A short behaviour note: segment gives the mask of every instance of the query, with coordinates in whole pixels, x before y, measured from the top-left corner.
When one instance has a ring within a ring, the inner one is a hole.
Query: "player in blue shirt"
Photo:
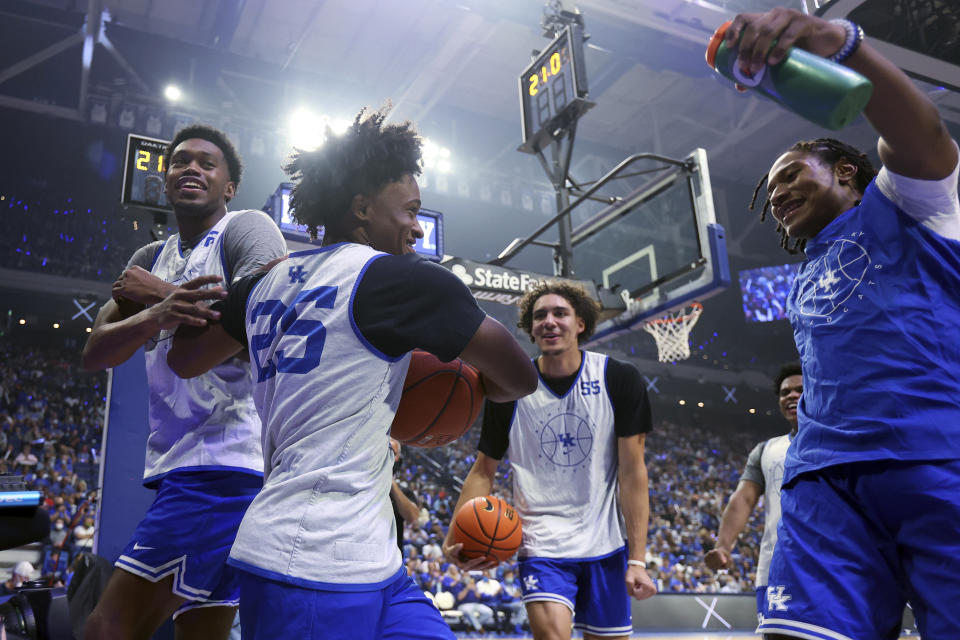
[[[757,72],[765,62],[775,65],[792,46],[835,59],[870,79],[875,89],[864,114],[880,136],[878,150],[883,167],[876,173],[862,153],[833,139],[799,142],[776,160],[766,176],[766,204],[778,224],[785,248],[807,254],[787,301],[803,371],[803,397],[798,407],[799,431],[786,456],[779,537],[770,568],[765,617],[758,630],[768,637],[832,638],[898,638],[904,603],[911,602],[923,638],[960,638],[960,420],[960,203],[957,196],[958,151],[934,105],[901,71],[868,44],[856,24],[828,22],[790,9],[777,9],[764,14],[739,14],[726,34],[732,46],[738,41],[744,72]]]

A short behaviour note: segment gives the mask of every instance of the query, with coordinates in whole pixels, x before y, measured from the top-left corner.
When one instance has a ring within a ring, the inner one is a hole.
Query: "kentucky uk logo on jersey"
[[[541,455],[555,466],[574,469],[587,462],[592,448],[594,437],[594,430],[587,418],[570,412],[561,412],[547,417],[542,424],[539,433]]]
[[[873,263],[865,247],[857,241],[865,234],[861,231],[852,233],[850,239],[843,238],[835,241],[823,256],[811,262],[801,271],[797,299],[798,309],[805,323],[812,325],[835,322],[841,314],[847,312],[863,298],[862,292],[858,292],[859,287],[875,285],[870,277],[883,266]]]

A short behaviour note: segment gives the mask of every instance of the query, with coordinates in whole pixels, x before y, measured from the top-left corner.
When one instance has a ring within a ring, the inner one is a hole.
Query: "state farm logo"
[[[492,290],[502,292],[517,293],[521,294],[544,281],[544,279],[527,273],[517,273],[509,271],[496,270],[482,266],[477,266],[470,270],[462,264],[455,264],[450,267],[451,272],[455,275],[468,287]]]

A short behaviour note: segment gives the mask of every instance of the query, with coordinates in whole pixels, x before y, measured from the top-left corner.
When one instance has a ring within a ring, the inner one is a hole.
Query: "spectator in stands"
[[[30,444],[24,444],[23,447],[22,452],[16,456],[15,464],[24,466],[25,467],[35,467],[38,463],[38,459],[36,455],[32,453],[31,446]]]
[[[66,529],[65,520],[61,517],[55,518],[55,520],[50,532],[50,543],[53,548],[59,548],[63,547],[65,542],[69,536],[70,532]]]
[[[41,572],[42,576],[51,576],[62,577],[68,566],[68,554],[64,551],[56,549],[46,555]]]
[[[15,566],[9,579],[0,586],[0,596],[10,595],[14,593],[21,587],[24,582],[33,578],[34,572],[34,567],[27,561],[21,561]]]
[[[89,515],[84,517],[83,524],[75,527],[73,532],[74,536],[74,546],[79,551],[92,551],[93,544],[94,528],[94,519]]]
[[[494,617],[494,612],[489,606],[481,602],[482,595],[474,578],[469,572],[463,572],[461,579],[461,587],[456,595],[458,610],[463,613],[464,617],[474,630],[480,632],[484,630],[484,626],[493,627]]]
[[[499,593],[496,607],[503,615],[500,631],[512,631],[519,634],[522,626],[527,620],[526,608],[523,603],[520,586],[516,579],[516,571],[508,566],[503,573],[502,588]]]

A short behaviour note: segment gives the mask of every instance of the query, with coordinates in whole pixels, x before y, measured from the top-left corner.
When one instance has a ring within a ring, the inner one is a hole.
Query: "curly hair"
[[[773,388],[775,396],[779,396],[782,383],[786,378],[797,375],[802,376],[802,370],[800,362],[790,362],[782,366],[775,379]]]
[[[326,142],[314,151],[297,149],[283,170],[297,182],[290,199],[294,217],[299,223],[306,226],[312,237],[316,238],[320,227],[331,226],[348,213],[354,197],[359,194],[372,196],[386,186],[409,174],[415,176],[421,174],[422,141],[410,122],[384,125],[388,107],[369,113],[363,108],[345,133],[337,136],[327,127]]]
[[[839,161],[843,160],[855,166],[857,170],[854,179],[854,185],[857,191],[862,195],[868,185],[877,175],[877,171],[864,153],[847,144],[831,138],[820,138],[809,141],[799,141],[789,148],[787,152],[799,151],[812,154],[829,166],[833,166]],[[780,246],[792,255],[804,250],[806,239],[796,239],[792,245],[784,227],[778,222],[777,229],[781,237]],[[768,178],[768,174],[764,174],[757,184],[750,203],[750,210],[754,208],[759,194]],[[760,219],[764,221],[771,204],[769,196],[765,201],[761,210]]]
[[[242,176],[243,164],[239,153],[234,145],[229,139],[225,133],[211,126],[202,124],[192,124],[179,130],[167,147],[166,154],[168,162],[177,146],[188,139],[203,139],[217,146],[221,151],[226,161],[231,181],[238,187]]]
[[[527,291],[518,303],[520,310],[520,315],[517,326],[525,331],[532,338],[533,310],[538,299],[545,295],[556,294],[568,301],[578,317],[584,322],[584,329],[578,336],[578,345],[590,338],[594,333],[601,309],[599,303],[589,296],[581,286],[559,281],[546,281]]]

